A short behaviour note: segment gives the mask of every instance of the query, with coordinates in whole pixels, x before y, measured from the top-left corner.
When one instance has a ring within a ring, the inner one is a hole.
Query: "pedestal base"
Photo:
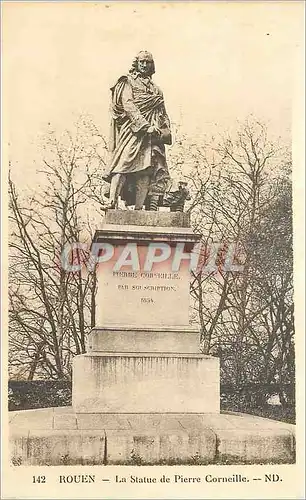
[[[74,358],[73,375],[73,406],[75,411],[80,413],[219,413],[220,409],[219,376],[219,358],[197,354],[131,353],[116,353],[97,353],[80,355]]]
[[[122,465],[229,464],[268,464],[295,463],[295,426],[245,414],[171,414],[154,414],[76,414],[71,407],[10,412],[10,426],[11,460],[13,465],[111,465],[118,464]]]

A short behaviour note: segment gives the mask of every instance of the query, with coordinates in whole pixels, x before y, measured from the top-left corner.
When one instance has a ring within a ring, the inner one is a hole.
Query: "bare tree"
[[[183,138],[183,147],[194,163],[194,167],[188,176],[192,192],[193,220],[195,229],[201,232],[204,248],[220,243],[217,261],[218,270],[194,273],[191,291],[194,302],[195,315],[200,325],[203,353],[218,353],[222,359],[222,379],[237,385],[253,381],[270,383],[293,380],[293,334],[291,216],[290,175],[290,159],[286,149],[269,141],[266,126],[253,119],[248,119],[240,128],[235,138],[226,136],[220,142],[200,145],[190,144]],[[242,273],[234,273],[224,270],[224,256],[229,243],[239,242],[244,269]],[[287,236],[281,239],[277,236],[280,230],[280,216],[286,198],[286,211],[282,217],[282,230]],[[268,239],[264,237],[266,231],[271,234]]]
[[[97,179],[103,160],[103,153],[105,146],[98,135],[93,133],[91,124],[81,118],[73,135],[66,131],[59,139],[53,131],[44,140],[42,166],[39,172],[42,182],[30,197],[25,198],[20,195],[11,177],[9,181],[11,237],[10,242],[10,346],[11,366],[15,374],[32,379],[37,375],[53,379],[71,378],[71,360],[74,355],[85,352],[86,335],[94,322],[94,306],[96,282],[95,273],[85,268],[69,273],[63,267],[61,260],[65,246],[70,243],[81,242],[90,244],[94,225],[90,224],[90,212],[87,208],[88,197],[93,191],[93,179]],[[86,258],[86,249],[77,248],[73,255],[74,261],[83,263]],[[99,186],[95,185],[96,192]]]

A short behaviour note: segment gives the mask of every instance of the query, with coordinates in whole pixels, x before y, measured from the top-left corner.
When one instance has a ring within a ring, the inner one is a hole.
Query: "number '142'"
[[[31,482],[36,483],[46,483],[46,477],[44,476],[33,476],[33,481]]]

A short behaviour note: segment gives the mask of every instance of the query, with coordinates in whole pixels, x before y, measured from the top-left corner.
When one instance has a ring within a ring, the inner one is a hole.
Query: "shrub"
[[[51,407],[56,406],[67,406],[71,405],[72,386],[70,381],[56,381],[39,380],[35,381],[9,381],[8,397],[9,411]]]

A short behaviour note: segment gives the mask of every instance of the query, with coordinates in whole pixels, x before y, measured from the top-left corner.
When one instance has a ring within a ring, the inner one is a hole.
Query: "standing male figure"
[[[127,205],[135,205],[135,210],[142,210],[144,203],[149,210],[157,210],[159,197],[164,195],[170,179],[165,154],[165,144],[172,144],[169,118],[166,112],[162,90],[151,80],[155,70],[153,57],[149,52],[143,51],[136,56],[128,75],[121,76],[112,88],[112,105],[111,136],[109,148],[111,156],[109,164],[102,178],[110,183],[109,208],[117,208],[119,194]]]

